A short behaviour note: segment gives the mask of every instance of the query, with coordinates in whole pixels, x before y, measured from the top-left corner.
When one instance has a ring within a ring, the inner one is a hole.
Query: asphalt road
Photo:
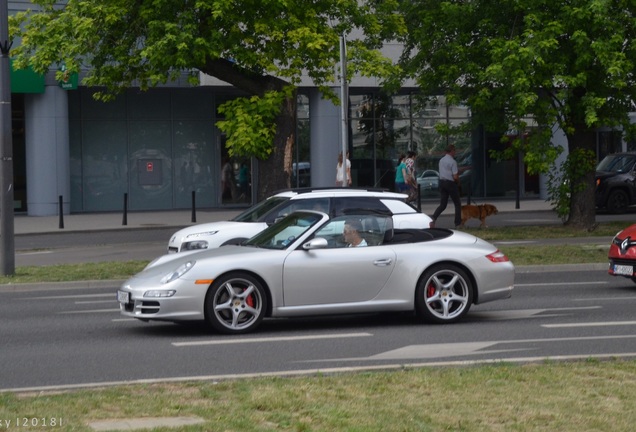
[[[636,285],[629,280],[611,277],[602,271],[518,273],[513,298],[474,307],[463,322],[452,325],[423,325],[409,314],[380,314],[326,318],[266,320],[257,333],[239,336],[217,335],[202,325],[180,325],[168,323],[146,323],[121,317],[114,296],[115,286],[101,289],[64,289],[32,291],[0,291],[0,314],[3,318],[0,330],[0,391],[33,391],[108,385],[120,383],[199,379],[211,380],[267,374],[287,375],[319,371],[324,372],[414,366],[462,364],[497,361],[526,362],[553,359],[607,358],[613,356],[636,357],[636,324],[633,313],[636,302]]]
[[[168,323],[145,323],[121,317],[114,296],[117,286],[67,288],[62,287],[29,290],[0,286],[0,390],[41,390],[115,384],[124,382],[199,379],[216,379],[257,374],[296,374],[320,370],[324,372],[374,368],[398,368],[407,365],[443,365],[506,360],[524,362],[546,359],[606,358],[613,356],[636,357],[636,321],[632,318],[636,299],[636,285],[626,279],[609,277],[603,270],[578,269],[574,271],[518,271],[515,290],[511,299],[474,307],[462,323],[445,326],[420,324],[411,314],[392,314],[285,320],[266,320],[257,333],[236,337],[219,336],[203,325],[179,325]],[[16,238],[16,261],[18,265],[45,265],[49,263],[141,259],[151,259],[162,253],[174,228],[162,228],[100,232],[23,235]],[[501,213],[489,219],[489,225],[560,223],[552,212]],[[629,224],[634,214],[615,216],[599,215],[598,220],[619,218]]]

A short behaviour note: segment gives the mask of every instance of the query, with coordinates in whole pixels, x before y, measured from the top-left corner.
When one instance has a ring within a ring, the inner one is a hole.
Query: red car
[[[636,283],[636,276],[635,272],[636,262],[636,225],[635,223],[617,234],[612,241],[609,252],[609,267],[608,271],[610,275],[627,277]]]

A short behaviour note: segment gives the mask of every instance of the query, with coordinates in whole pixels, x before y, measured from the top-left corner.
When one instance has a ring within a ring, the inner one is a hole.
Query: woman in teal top
[[[397,192],[402,193],[406,191],[408,187],[405,181],[406,174],[407,168],[404,162],[405,155],[401,154],[399,158],[399,162],[396,168],[395,185]]]

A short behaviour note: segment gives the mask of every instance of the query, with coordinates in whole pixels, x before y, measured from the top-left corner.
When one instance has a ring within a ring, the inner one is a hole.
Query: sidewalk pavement
[[[215,209],[197,210],[194,214],[195,223],[193,220],[192,210],[185,210],[128,212],[124,219],[124,212],[73,214],[60,216],[38,216],[16,215],[14,219],[14,231],[16,235],[26,234],[49,233],[135,229],[169,227],[180,228],[200,223],[229,220],[241,212],[246,208],[228,208],[226,209]],[[551,210],[550,204],[542,199],[536,199],[520,200],[518,210],[516,200],[488,200],[488,202],[496,205],[500,213],[511,212],[536,211],[546,211]],[[439,204],[436,199],[435,201],[422,202],[422,212],[431,216]],[[453,210],[453,203],[449,202],[444,214],[451,214]],[[486,202],[480,198],[475,204],[482,204]],[[464,198],[461,203],[467,203]]]

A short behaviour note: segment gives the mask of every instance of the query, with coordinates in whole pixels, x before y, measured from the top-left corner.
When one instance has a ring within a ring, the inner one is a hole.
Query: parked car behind
[[[598,165],[596,171],[596,204],[597,208],[605,209],[611,213],[624,213],[629,206],[636,204],[636,153],[625,152],[607,155]]]
[[[439,172],[434,170],[424,170],[416,179],[417,183],[420,187],[421,195],[430,195],[432,194],[437,195],[439,190]]]
[[[328,189],[300,189],[281,192],[257,204],[229,221],[206,223],[187,227],[175,233],[171,238],[168,245],[168,253],[214,248],[231,244],[239,244],[255,235],[285,216],[297,210],[320,210],[334,217],[362,210],[379,214],[392,216],[395,226],[399,228],[427,228],[432,219],[406,203],[407,195],[379,190],[344,188],[330,188]]]

